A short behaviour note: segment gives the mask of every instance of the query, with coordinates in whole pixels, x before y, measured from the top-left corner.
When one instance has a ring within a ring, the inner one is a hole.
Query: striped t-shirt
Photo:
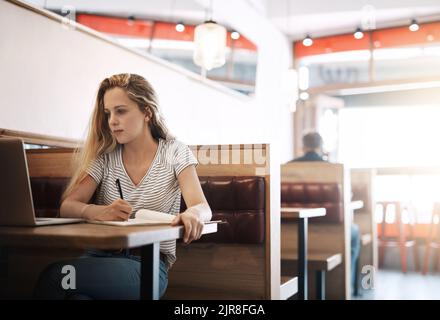
[[[176,216],[180,210],[181,193],[177,178],[181,171],[190,165],[197,165],[198,163],[188,146],[177,140],[169,140],[159,139],[158,148],[149,169],[139,184],[135,186],[125,169],[122,159],[122,145],[118,145],[112,152],[100,156],[87,168],[87,173],[95,180],[98,185],[95,204],[102,205],[109,205],[114,201],[120,198],[119,192],[115,182],[119,178],[124,198],[132,207],[134,213],[141,209],[148,209],[168,213]],[[165,241],[160,243],[160,250],[165,256],[168,268],[172,266],[176,259],[176,240]]]

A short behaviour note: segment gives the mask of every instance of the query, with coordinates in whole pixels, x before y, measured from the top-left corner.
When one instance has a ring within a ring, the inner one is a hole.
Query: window
[[[340,161],[346,163],[351,167],[400,167],[423,166],[440,166],[440,150],[437,146],[440,135],[440,127],[438,123],[440,116],[440,108],[435,106],[420,106],[418,107],[380,107],[358,108],[345,108],[340,110]]]

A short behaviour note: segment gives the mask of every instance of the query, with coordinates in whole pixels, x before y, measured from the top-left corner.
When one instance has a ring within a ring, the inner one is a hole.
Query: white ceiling
[[[213,18],[216,19],[216,6],[226,6],[234,11],[234,2],[243,1],[265,19],[271,23],[291,39],[296,40],[302,38],[308,33],[313,37],[352,32],[359,26],[365,25],[366,21],[374,22],[376,28],[404,25],[410,22],[412,18],[416,18],[421,22],[440,20],[440,0],[336,0],[330,1],[320,0],[213,0]],[[177,21],[182,20],[187,23],[199,23],[208,18],[209,0],[70,0],[29,0],[28,2],[41,6],[46,5],[47,8],[60,10],[63,6],[68,5],[75,7],[78,12],[87,12],[121,16],[128,16],[133,15],[139,18],[152,18],[168,21]],[[227,21],[219,21],[232,29],[235,28]],[[370,5],[370,9],[366,9],[365,5]],[[242,12],[244,19],[247,13]]]
[[[327,35],[353,32],[356,28],[373,22],[376,28],[381,28],[404,25],[410,23],[411,19],[416,18],[421,22],[440,20],[440,0],[335,0],[331,1],[319,0],[279,0],[277,1],[267,1],[267,16],[283,33],[294,39],[298,39],[304,37],[308,33],[316,37]]]

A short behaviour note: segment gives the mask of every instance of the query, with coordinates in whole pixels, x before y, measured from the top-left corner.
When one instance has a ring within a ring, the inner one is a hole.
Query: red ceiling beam
[[[372,39],[373,48],[389,48],[403,46],[428,44],[434,42],[440,42],[440,22],[434,22],[432,23],[420,24],[420,29],[415,32],[410,31],[408,26],[393,28],[376,30],[368,32],[364,32],[364,38],[358,40],[353,37],[353,34],[347,34],[318,38],[313,39],[313,45],[309,47],[304,46],[301,41],[294,42],[294,57],[297,59],[302,57],[336,52],[358,50],[368,50],[370,47],[370,36]]]
[[[182,32],[177,32],[175,28],[175,24],[161,21],[153,21],[137,20],[131,21],[124,18],[117,18],[86,14],[77,14],[77,22],[100,32],[115,35],[150,38],[153,31],[154,32],[153,39],[160,39],[180,41],[193,41],[194,37],[194,32],[195,26],[191,25],[185,25],[185,30]],[[234,42],[234,47],[237,48],[253,51],[257,50],[256,46],[240,34],[240,39],[234,40],[230,37],[231,32],[228,31],[227,42],[227,46],[231,47],[233,40]]]
[[[78,14],[76,18],[78,23],[82,24],[100,32],[117,35],[129,36],[146,37],[150,37],[152,31],[153,21],[142,21],[138,20],[130,21],[128,19],[124,19],[109,17],[98,16],[85,14]]]
[[[369,48],[369,35],[365,33],[363,39],[355,39],[353,34],[349,34],[313,39],[313,45],[308,47],[304,46],[301,41],[294,42],[294,57],[298,58],[315,55],[337,52],[356,50],[363,50]]]
[[[433,42],[440,42],[440,22],[433,22],[435,23],[420,24],[419,30],[415,32],[410,31],[408,27],[403,27],[386,29],[380,30],[373,32],[373,41],[374,47],[379,48],[385,48],[403,46],[419,44],[425,44]]]

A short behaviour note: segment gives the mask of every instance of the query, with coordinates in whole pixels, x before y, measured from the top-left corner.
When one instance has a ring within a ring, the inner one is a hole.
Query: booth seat
[[[311,223],[339,223],[343,222],[344,216],[341,185],[337,183],[314,183],[282,182],[281,187],[281,207],[292,207],[307,208],[324,207],[326,210],[326,216],[311,219]]]
[[[61,196],[69,181],[69,178],[47,177],[39,178],[31,177],[31,187],[33,199],[35,214],[38,217],[43,217],[48,218],[59,217],[59,210],[61,203]]]
[[[254,243],[259,244],[264,242],[264,233],[265,191],[264,178],[255,176],[247,177],[223,176],[225,177],[199,177],[203,191],[212,211],[212,220],[222,220],[226,223],[219,225],[217,233],[205,235],[198,241],[202,242],[235,243]],[[187,208],[182,198],[181,205],[181,213]]]
[[[206,235],[201,238],[198,242],[233,243],[251,243],[260,244],[264,242],[265,183],[264,178],[256,176],[247,177],[243,176],[238,177],[234,176],[217,177],[211,177],[203,176],[199,178],[204,193],[213,213],[212,220],[223,220],[225,223],[219,225],[217,233]],[[60,202],[63,191],[69,182],[69,178],[42,177],[44,178],[31,178],[31,187],[33,195],[35,212],[37,217],[59,217]],[[181,202],[181,213],[186,209],[185,203],[182,197]]]

